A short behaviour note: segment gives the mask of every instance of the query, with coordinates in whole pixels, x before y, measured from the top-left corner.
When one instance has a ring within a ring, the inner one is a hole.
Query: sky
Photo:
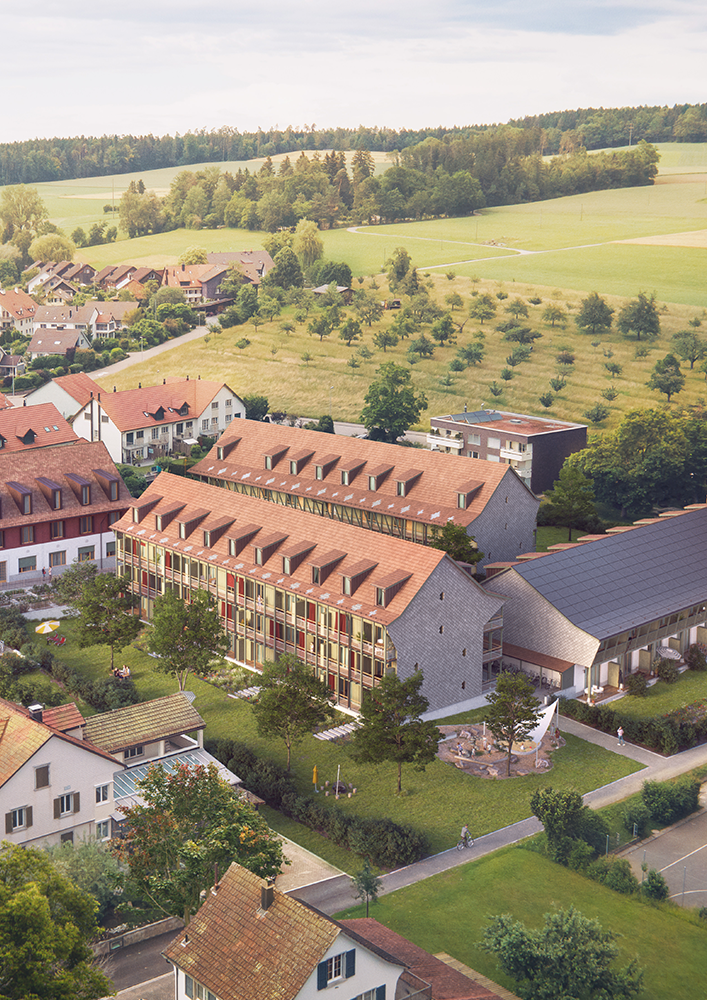
[[[0,88],[6,96],[0,123],[0,142],[52,136],[182,133],[227,125],[241,131],[290,126],[415,128],[489,123],[566,108],[701,103],[707,100],[707,4],[702,0],[435,0],[248,0],[125,0],[111,5],[104,0],[33,0],[0,0]]]

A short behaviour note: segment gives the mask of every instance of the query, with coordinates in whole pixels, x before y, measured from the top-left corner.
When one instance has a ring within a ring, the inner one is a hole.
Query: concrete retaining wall
[[[96,957],[106,956],[119,949],[130,946],[149,939],[173,931],[175,934],[185,926],[182,918],[170,917],[123,933],[107,940],[94,943],[91,947]]]

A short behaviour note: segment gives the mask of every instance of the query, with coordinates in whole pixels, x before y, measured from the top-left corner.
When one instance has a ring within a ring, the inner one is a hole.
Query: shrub
[[[652,664],[653,669],[656,673],[659,679],[667,684],[671,684],[677,681],[679,674],[677,662],[675,660],[659,657]]]
[[[582,810],[575,832],[577,837],[586,843],[598,854],[605,849],[607,835],[610,833],[607,822],[601,814],[585,806]]]
[[[572,845],[567,855],[566,864],[569,869],[581,872],[585,872],[592,860],[595,856],[595,852],[589,844],[581,840],[577,840]]]
[[[669,889],[666,881],[662,874],[652,868],[648,873],[642,885],[642,891],[644,895],[650,899],[657,900],[664,900],[668,898],[669,894]]]
[[[627,804],[622,813],[622,821],[624,826],[629,833],[636,836],[641,840],[648,833],[650,826],[650,813],[644,801],[636,800]]]
[[[629,862],[624,859],[610,859],[603,857],[591,863],[588,867],[586,873],[592,880],[602,883],[608,888],[621,893],[629,895],[638,890],[639,884],[631,869]]]
[[[652,817],[662,825],[668,825],[695,811],[698,806],[700,786],[699,782],[689,777],[684,777],[676,781],[659,782],[655,781],[645,781],[642,788],[642,798]]]
[[[637,697],[645,697],[647,690],[647,679],[643,673],[632,673],[626,678],[625,685],[629,695]]]
[[[691,644],[685,654],[684,660],[690,670],[699,671],[703,671],[707,670],[707,659],[701,648],[696,644]]]

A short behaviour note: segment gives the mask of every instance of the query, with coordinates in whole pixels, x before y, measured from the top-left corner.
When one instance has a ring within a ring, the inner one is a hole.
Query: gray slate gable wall
[[[468,528],[468,533],[474,536],[480,548],[484,553],[484,558],[477,564],[480,568],[491,562],[516,560],[520,554],[535,550],[535,530],[539,501],[522,482],[510,468],[481,513]]]
[[[397,650],[397,673],[402,681],[414,674],[416,662],[424,676],[422,692],[429,702],[429,717],[442,710],[441,714],[449,714],[482,695],[483,632],[485,625],[504,603],[502,598],[487,593],[447,556],[438,565],[399,617],[387,627]]]
[[[515,570],[512,568],[493,577],[490,583],[494,590],[503,593],[507,599],[504,609],[504,641],[508,643],[587,667],[593,664],[599,645],[599,640],[571,622]],[[554,556],[542,557],[552,560]]]

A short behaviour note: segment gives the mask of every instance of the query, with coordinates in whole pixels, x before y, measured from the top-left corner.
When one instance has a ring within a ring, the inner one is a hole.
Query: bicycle
[[[460,838],[456,846],[457,851],[461,851],[466,848],[470,848],[474,846],[474,838],[470,835],[465,836],[467,837]]]

